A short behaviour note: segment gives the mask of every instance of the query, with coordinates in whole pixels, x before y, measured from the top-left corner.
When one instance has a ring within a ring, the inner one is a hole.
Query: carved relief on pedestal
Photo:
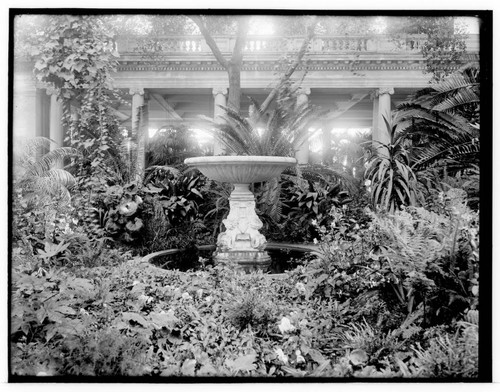
[[[263,251],[265,247],[266,241],[265,236],[258,232],[263,225],[255,211],[255,202],[252,194],[250,194],[251,200],[230,200],[230,212],[225,220],[223,221],[226,231],[219,234],[217,242],[218,250],[223,252],[232,251]]]

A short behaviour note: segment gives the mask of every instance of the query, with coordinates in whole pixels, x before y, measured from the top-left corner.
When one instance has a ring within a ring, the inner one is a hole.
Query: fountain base
[[[217,251],[214,255],[214,260],[218,263],[223,263],[238,269],[242,269],[247,272],[259,270],[266,272],[271,264],[271,258],[266,251],[243,250],[239,251],[235,250],[236,251]]]

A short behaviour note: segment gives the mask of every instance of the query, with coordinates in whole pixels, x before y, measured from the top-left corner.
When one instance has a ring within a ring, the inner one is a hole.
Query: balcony
[[[311,55],[322,55],[331,53],[340,54],[368,55],[373,54],[391,54],[414,55],[419,53],[425,37],[421,35],[409,35],[398,39],[385,35],[370,36],[318,36],[312,40],[309,49]],[[202,36],[171,36],[167,37],[143,38],[135,36],[122,36],[117,39],[118,52],[124,57],[142,55],[152,55],[191,56],[193,57],[211,55],[211,51]],[[299,50],[304,37],[249,36],[244,49],[246,54],[263,55],[276,55]],[[235,38],[231,36],[216,36],[214,38],[222,53],[230,53],[235,44]],[[479,52],[479,35],[471,35],[466,38],[467,52]]]

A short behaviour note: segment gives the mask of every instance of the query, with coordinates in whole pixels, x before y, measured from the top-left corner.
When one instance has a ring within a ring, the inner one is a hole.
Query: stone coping
[[[238,164],[266,164],[273,163],[293,164],[298,163],[296,159],[291,157],[273,156],[260,156],[250,155],[248,156],[213,156],[199,157],[187,158],[184,162],[186,165],[209,164],[233,163]]]
[[[303,251],[304,253],[308,252],[320,256],[321,252],[318,245],[312,244],[297,244],[283,243],[267,242],[265,249],[268,250],[288,250]],[[174,248],[171,249],[155,252],[142,257],[140,263],[150,263],[152,259],[156,257],[170,255],[178,253],[184,251],[181,249]],[[216,247],[215,245],[197,245],[198,250],[211,250],[215,251]],[[275,275],[281,275],[279,274],[272,274]]]

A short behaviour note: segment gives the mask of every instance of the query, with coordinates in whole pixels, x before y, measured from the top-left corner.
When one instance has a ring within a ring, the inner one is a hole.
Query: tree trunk
[[[237,112],[240,112],[241,104],[241,69],[239,64],[230,64],[228,68],[229,91],[228,92],[228,101],[227,103],[229,107]]]
[[[202,17],[200,16],[189,16],[196,23],[215,57],[220,64],[225,68],[228,73],[229,88],[228,97],[228,106],[239,113],[241,105],[241,68],[243,61],[243,51],[248,32],[250,16],[243,18],[239,21],[237,30],[235,46],[234,46],[231,59],[227,60],[223,55],[209,31]],[[271,91],[261,107],[263,113],[267,110],[277,94],[280,85],[290,78],[300,64],[314,35],[314,30],[316,23],[316,17],[312,21],[306,28],[307,33],[295,60],[279,81],[275,88]]]
[[[302,62],[302,60],[306,53],[308,49],[308,47],[314,36],[314,31],[316,24],[316,18],[314,18],[312,22],[306,29],[307,33],[305,38],[298,52],[294,61],[280,79],[276,85],[271,91],[261,106],[261,116],[267,111],[270,105],[275,98],[281,85],[290,79],[292,75]]]

